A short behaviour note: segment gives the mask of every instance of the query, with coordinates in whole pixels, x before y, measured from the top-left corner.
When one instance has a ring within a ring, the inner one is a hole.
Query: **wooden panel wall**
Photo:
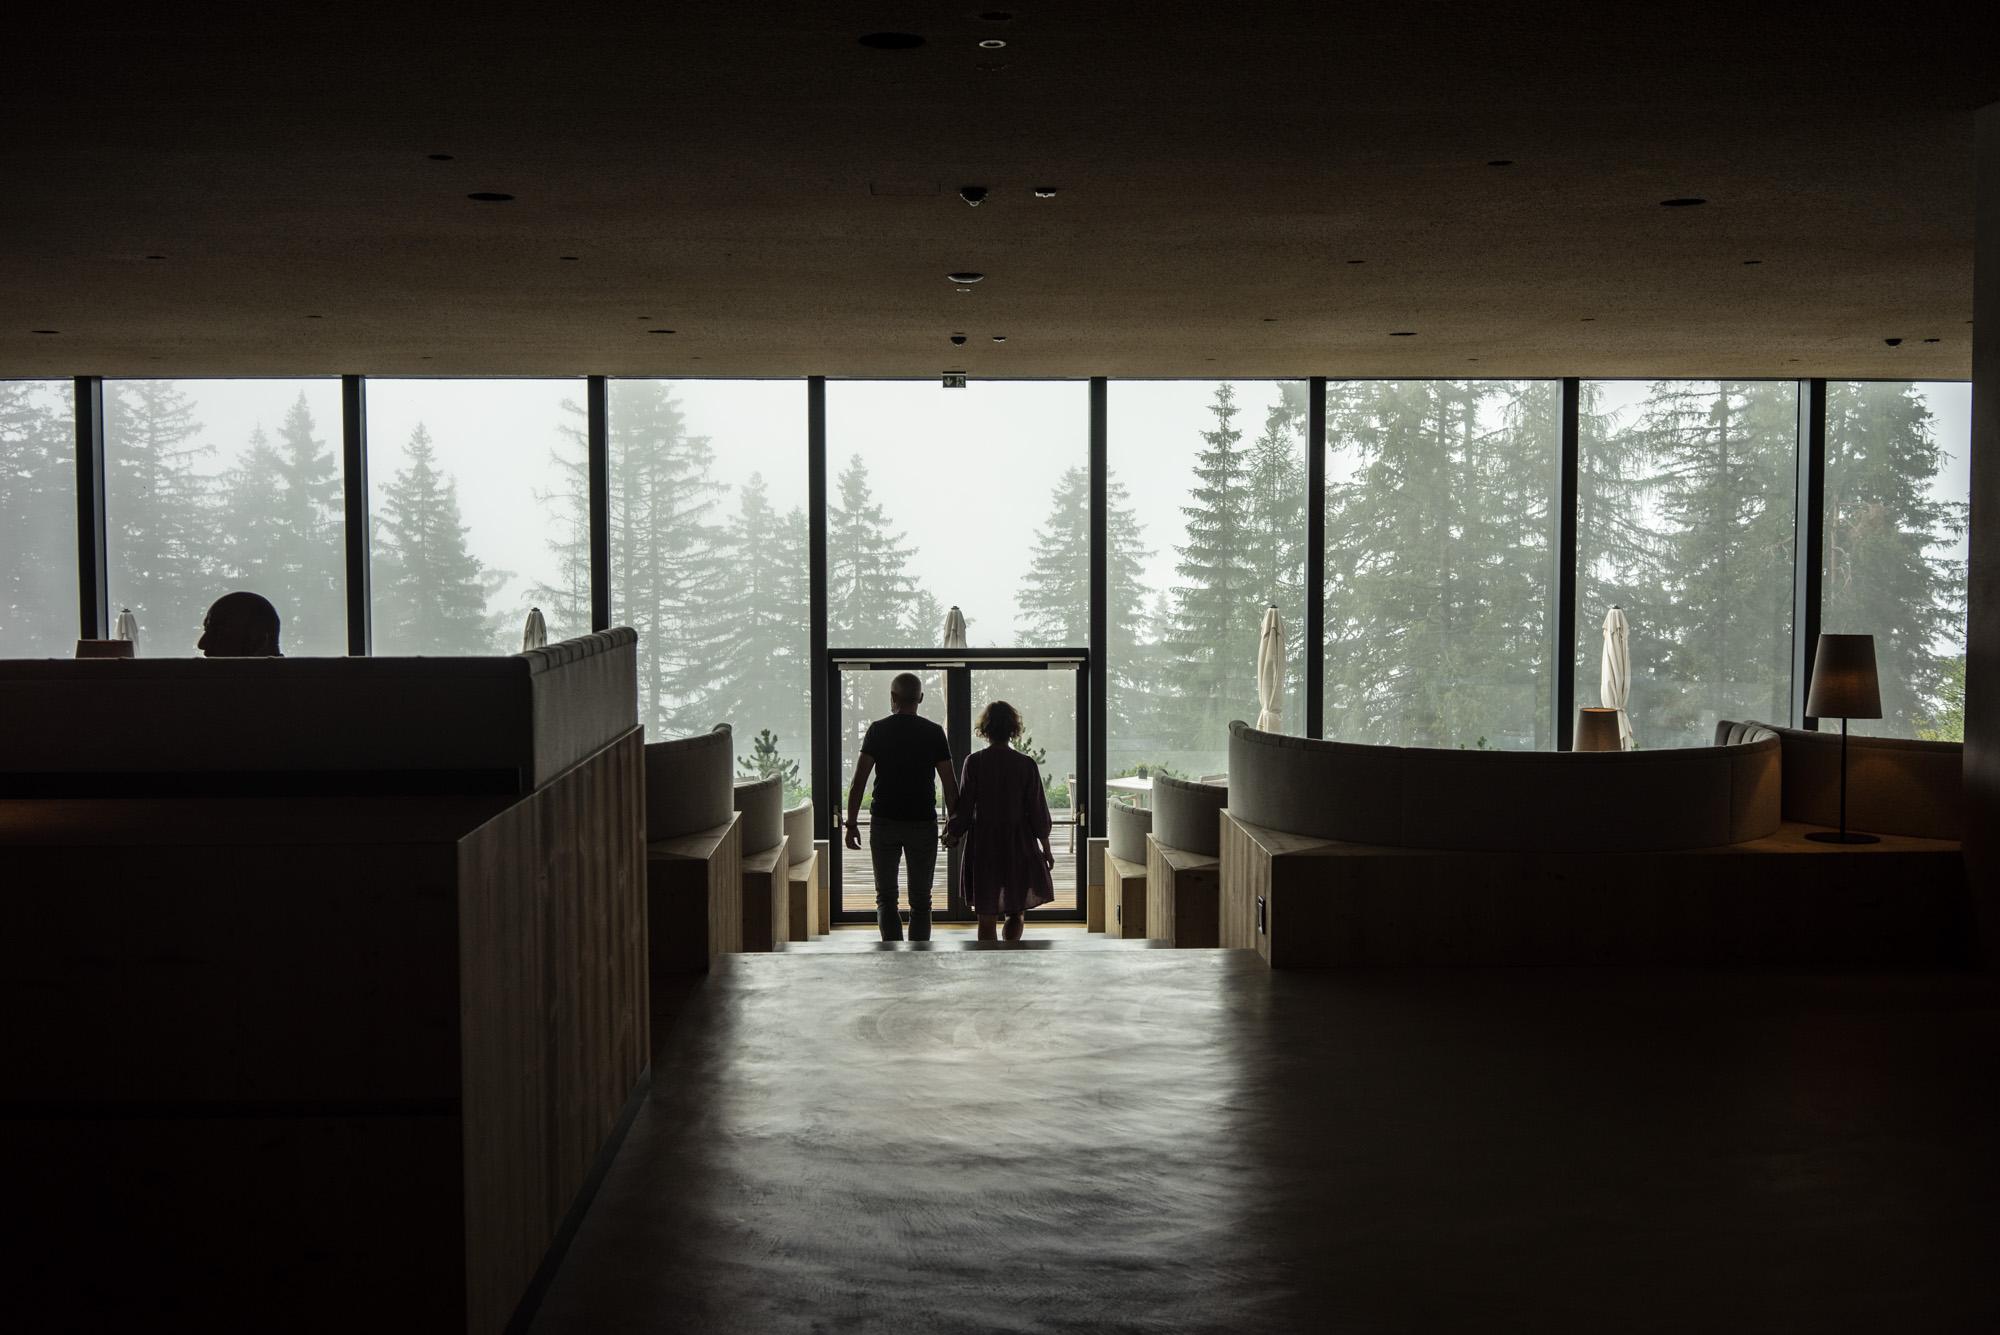
[[[503,1330],[647,1063],[650,1049],[643,827],[643,746],[636,729],[471,833],[459,843],[459,952],[463,1079],[467,1330],[484,1335]]]

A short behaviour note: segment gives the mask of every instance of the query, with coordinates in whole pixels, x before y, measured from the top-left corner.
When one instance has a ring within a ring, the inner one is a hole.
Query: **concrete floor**
[[[1989,1332],[2000,1329],[2000,985],[1972,975],[1856,976],[1572,971],[1385,971],[1274,975],[1245,953],[1102,948],[1101,941],[1012,949],[873,950],[862,941],[730,961],[663,1018],[653,1091],[546,1295],[536,1332],[1675,1332]]]

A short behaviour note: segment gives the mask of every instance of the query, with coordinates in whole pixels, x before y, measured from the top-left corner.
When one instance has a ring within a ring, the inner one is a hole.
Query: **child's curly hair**
[[[1012,741],[1022,736],[1023,724],[1019,712],[1010,704],[1004,701],[996,700],[989,703],[981,712],[976,727],[976,732],[990,740],[1001,739]]]

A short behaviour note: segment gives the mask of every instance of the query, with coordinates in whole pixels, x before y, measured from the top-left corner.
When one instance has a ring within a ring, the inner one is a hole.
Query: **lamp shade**
[[[1621,711],[1615,708],[1599,707],[1582,707],[1578,712],[1573,747],[1573,751],[1621,751],[1623,747],[1619,722]]]
[[[1821,634],[1818,640],[1805,715],[1815,718],[1878,719],[1882,717],[1873,635],[1856,634]]]

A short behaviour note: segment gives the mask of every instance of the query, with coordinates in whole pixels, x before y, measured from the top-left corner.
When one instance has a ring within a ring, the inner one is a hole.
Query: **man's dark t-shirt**
[[[914,714],[891,714],[870,724],[860,750],[874,760],[875,773],[871,814],[878,819],[927,821],[935,819],[935,765],[951,758],[945,731],[935,722]]]

